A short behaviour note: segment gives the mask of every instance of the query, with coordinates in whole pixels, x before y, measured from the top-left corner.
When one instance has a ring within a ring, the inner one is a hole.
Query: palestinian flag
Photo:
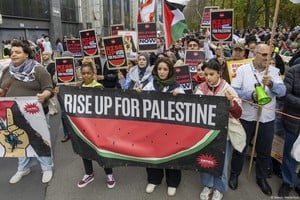
[[[187,24],[186,24],[184,15],[180,9],[180,8],[184,8],[180,5],[175,3],[171,3],[165,0],[164,0],[163,9],[165,36],[166,44],[166,49],[167,49],[171,48],[172,44],[174,44],[178,39],[182,37],[183,33],[188,32]]]

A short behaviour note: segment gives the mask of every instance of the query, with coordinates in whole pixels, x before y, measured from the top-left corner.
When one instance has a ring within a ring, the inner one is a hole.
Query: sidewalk
[[[182,171],[182,180],[174,197],[167,197],[167,187],[164,180],[162,184],[156,188],[152,194],[145,193],[145,187],[147,183],[146,176],[146,172],[145,168],[139,167],[119,167],[114,169],[114,173],[116,180],[116,186],[112,189],[106,188],[104,170],[94,161],[95,180],[84,188],[78,188],[77,183],[82,177],[84,172],[82,160],[77,154],[73,153],[71,141],[62,144],[59,140],[63,137],[59,114],[51,117],[51,132],[54,160],[54,175],[52,181],[47,184],[41,184],[41,178],[42,174],[39,166],[32,168],[31,173],[22,179],[19,183],[12,185],[8,183],[11,176],[15,173],[17,165],[16,159],[10,159],[4,158],[0,160],[1,171],[0,176],[0,193],[3,198],[13,200],[92,200],[96,199],[107,200],[181,200],[198,200],[201,191],[203,187],[200,183],[199,177],[199,173],[195,171]],[[264,195],[256,184],[254,166],[253,167],[251,176],[249,180],[247,179],[248,163],[247,161],[243,173],[239,179],[239,188],[235,191],[229,190],[224,196],[223,200],[259,200],[278,199],[277,194],[281,181],[278,177],[274,176],[268,180],[273,190],[273,196],[271,197]],[[289,199],[300,199],[293,190]],[[59,131],[53,131],[59,127]]]

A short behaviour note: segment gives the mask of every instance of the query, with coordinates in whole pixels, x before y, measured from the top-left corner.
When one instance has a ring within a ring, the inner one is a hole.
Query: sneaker
[[[107,175],[106,182],[107,186],[109,189],[114,188],[114,187],[116,183],[113,175],[112,174],[108,174],[110,175]]]
[[[176,187],[168,187],[168,188],[167,192],[169,196],[174,196],[176,193]]]
[[[282,184],[278,192],[278,196],[281,197],[288,197],[290,192],[292,189],[292,188],[287,185],[289,184],[282,183]]]
[[[152,193],[157,185],[149,183],[146,187],[146,193]]]
[[[200,200],[209,200],[209,196],[212,192],[212,189],[208,187],[204,187],[204,188],[200,194]]]
[[[88,184],[94,180],[94,175],[92,174],[90,175],[84,175],[83,177],[77,185],[79,188],[83,188],[84,187]]]
[[[48,171],[44,171],[43,174],[42,179],[42,183],[48,183],[52,178],[53,174],[52,170],[46,170]]]
[[[217,190],[214,190],[212,198],[212,200],[221,200],[223,198],[223,194]]]
[[[14,184],[18,182],[22,179],[22,177],[29,174],[30,173],[30,169],[29,168],[24,171],[18,171],[13,175],[9,181],[9,183]]]

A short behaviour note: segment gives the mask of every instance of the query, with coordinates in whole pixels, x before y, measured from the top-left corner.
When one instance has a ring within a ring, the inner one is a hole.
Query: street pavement
[[[145,187],[147,183],[145,168],[139,167],[122,167],[114,168],[114,175],[117,181],[115,188],[109,189],[106,187],[104,170],[94,161],[95,180],[84,188],[78,188],[77,183],[81,178],[84,173],[83,164],[81,158],[73,152],[71,142],[61,143],[60,140],[63,136],[62,127],[60,121],[60,115],[58,114],[50,117],[50,129],[54,160],[54,175],[52,180],[47,185],[41,182],[42,175],[40,166],[33,167],[30,174],[26,176],[19,182],[13,185],[8,182],[11,176],[16,172],[17,166],[17,159],[11,158],[0,158],[0,164],[1,168],[0,175],[0,199],[19,200],[197,200],[203,187],[200,182],[199,173],[195,171],[182,171],[182,180],[174,197],[168,197],[167,192],[167,187],[165,181],[159,186],[155,190],[152,194],[145,193]],[[273,196],[270,197],[263,194],[260,190],[255,181],[254,166],[249,180],[247,177],[248,167],[248,162],[246,162],[243,172],[239,178],[239,187],[236,191],[229,190],[224,196],[223,200],[257,200],[282,199],[276,196],[281,183],[281,179],[274,175],[268,180],[273,190]],[[300,199],[293,190],[289,199]]]

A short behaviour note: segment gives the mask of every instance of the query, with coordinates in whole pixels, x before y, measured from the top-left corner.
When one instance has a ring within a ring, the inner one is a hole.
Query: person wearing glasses
[[[258,113],[258,98],[255,89],[255,84],[260,84],[265,86],[266,94],[272,99],[266,106],[271,109],[275,109],[276,101],[276,97],[280,97],[285,96],[286,88],[279,74],[279,69],[272,66],[269,66],[267,76],[265,73],[267,66],[267,60],[270,50],[268,45],[264,44],[260,44],[256,46],[254,53],[254,60],[251,62],[243,65],[237,69],[236,75],[232,80],[231,84],[241,99],[248,100],[242,102],[242,115],[240,120],[246,132],[247,138],[245,147],[242,153],[234,150],[232,154],[231,167],[231,171],[229,181],[229,187],[234,190],[238,188],[238,177],[242,170],[247,149],[247,145],[251,142],[255,132],[256,124]],[[262,108],[262,110],[259,121],[259,125],[255,148],[256,152],[256,164],[255,168],[256,174],[256,182],[264,194],[271,196],[272,194],[272,190],[266,179],[268,176],[268,169],[271,158],[271,152],[274,130],[275,112],[273,111]]]

